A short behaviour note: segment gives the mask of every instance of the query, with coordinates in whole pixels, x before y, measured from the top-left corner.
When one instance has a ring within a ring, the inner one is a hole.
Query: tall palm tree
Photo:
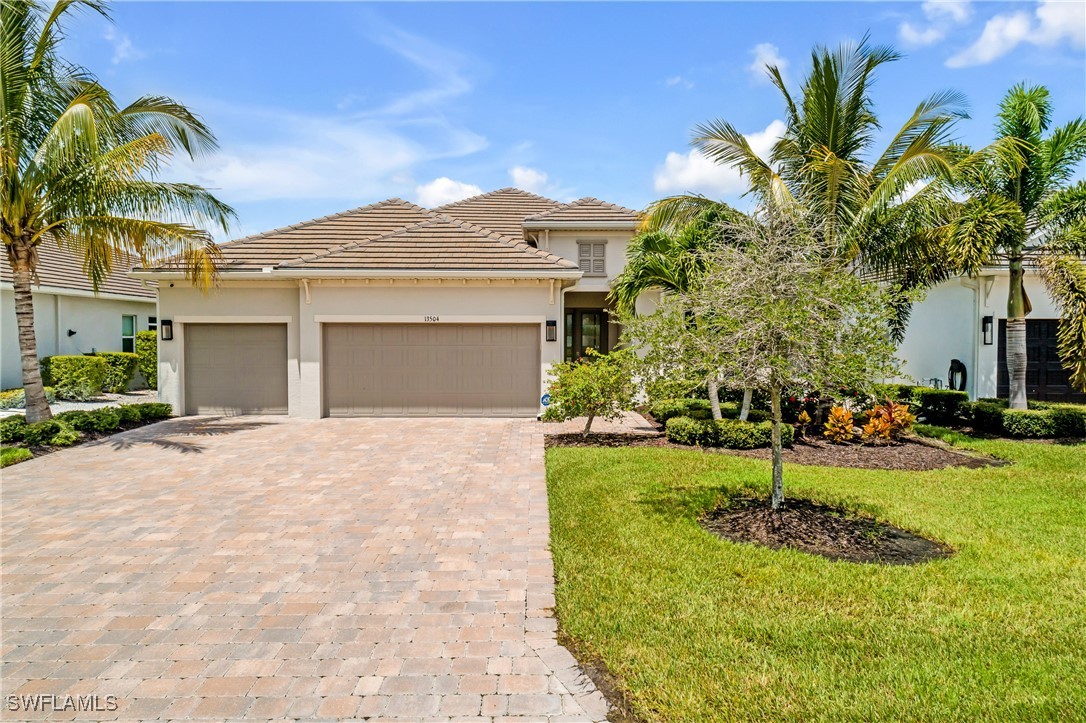
[[[50,9],[35,0],[4,0],[0,5],[0,222],[0,234],[12,272],[27,417],[32,422],[51,417],[39,372],[31,285],[36,273],[39,244],[53,243],[83,258],[85,272],[96,288],[115,266],[137,257],[146,265],[171,264],[183,267],[197,284],[208,285],[214,279],[217,250],[206,227],[213,224],[227,230],[234,211],[197,185],[158,181],[158,173],[176,152],[194,158],[215,148],[215,137],[201,120],[182,105],[166,97],[147,96],[121,108],[88,70],[64,61],[58,53],[63,21],[78,7],[106,14],[105,6],[93,0],[59,0]]]
[[[1078,164],[1086,157],[1086,122],[1080,117],[1050,131],[1052,107],[1047,87],[1018,84],[1009,91],[1001,103],[995,128],[998,141],[991,146],[968,156],[961,162],[955,185],[970,197],[955,207],[950,222],[944,226],[949,258],[958,271],[974,275],[986,266],[1006,264],[1010,272],[1007,312],[1007,363],[1010,383],[1009,400],[1011,408],[1026,409],[1026,316],[1032,311],[1024,281],[1027,266],[1036,266],[1061,313],[1058,329],[1058,350],[1074,386],[1086,392],[1086,262],[1086,181],[1071,182]]]

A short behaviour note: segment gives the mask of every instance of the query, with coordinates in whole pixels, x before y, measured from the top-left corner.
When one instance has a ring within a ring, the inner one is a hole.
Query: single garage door
[[[285,324],[184,324],[185,361],[185,406],[187,414],[286,414],[288,407],[287,378],[287,328]]]
[[[1027,397],[1034,400],[1061,402],[1086,403],[1086,394],[1075,389],[1070,382],[1070,373],[1063,365],[1058,352],[1058,319],[1027,319],[1026,325],[1027,363],[1026,377]],[[1007,365],[1006,319],[999,319],[998,346],[997,396],[1005,399],[1009,394],[1009,371]]]
[[[339,324],[323,326],[323,361],[325,413],[330,416],[536,416],[540,386],[539,326],[535,325],[500,324]]]

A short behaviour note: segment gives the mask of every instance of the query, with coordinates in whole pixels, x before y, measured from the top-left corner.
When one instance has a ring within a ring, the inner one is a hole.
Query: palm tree
[[[1081,116],[1046,134],[1051,126],[1052,107],[1047,87],[1018,84],[1009,91],[1001,103],[995,128],[998,141],[987,148],[968,156],[961,162],[955,185],[970,196],[955,207],[949,223],[944,226],[947,249],[952,264],[962,273],[975,274],[986,266],[1007,264],[1010,284],[1007,309],[1007,362],[1010,382],[1009,403],[1011,408],[1026,409],[1026,317],[1032,308],[1023,283],[1027,266],[1038,266],[1048,291],[1061,310],[1057,339],[1059,353],[1075,387],[1086,391],[1086,236],[1086,181],[1071,182],[1078,164],[1086,155],[1086,123]]]
[[[92,0],[60,0],[50,9],[35,0],[4,0],[0,5],[0,162],[3,172],[0,193],[0,232],[13,275],[15,304],[28,422],[51,417],[42,386],[35,335],[31,284],[36,271],[39,244],[53,243],[83,258],[85,272],[96,288],[115,265],[137,257],[146,265],[169,264],[182,266],[196,283],[206,286],[214,280],[217,249],[205,227],[214,224],[226,230],[234,212],[198,185],[158,181],[158,171],[179,151],[193,158],[216,147],[214,136],[201,120],[182,105],[166,97],[146,96],[122,108],[86,69],[69,63],[58,56],[63,21],[77,6],[105,14],[105,6]]]

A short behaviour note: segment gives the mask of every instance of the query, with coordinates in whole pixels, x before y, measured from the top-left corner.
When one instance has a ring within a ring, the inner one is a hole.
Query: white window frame
[[[125,340],[131,339],[131,352],[135,353],[135,341],[138,330],[138,316],[133,314],[122,314],[121,345],[121,350],[124,351],[125,344]],[[126,318],[132,318],[132,333],[130,336],[124,334],[124,324]]]
[[[147,324],[147,330],[152,331],[158,331],[158,320],[157,316],[149,316]]]
[[[577,264],[585,277],[607,277],[606,258],[606,240],[592,239],[577,240],[578,252]]]

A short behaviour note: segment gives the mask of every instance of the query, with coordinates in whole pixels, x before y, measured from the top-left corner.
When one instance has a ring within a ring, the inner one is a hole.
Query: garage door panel
[[[185,413],[190,414],[286,414],[288,410],[287,371],[287,327],[283,324],[186,324],[184,328],[185,382]]]
[[[539,327],[532,325],[463,325],[354,324],[323,326],[325,413],[334,416],[535,416],[539,389]]]

